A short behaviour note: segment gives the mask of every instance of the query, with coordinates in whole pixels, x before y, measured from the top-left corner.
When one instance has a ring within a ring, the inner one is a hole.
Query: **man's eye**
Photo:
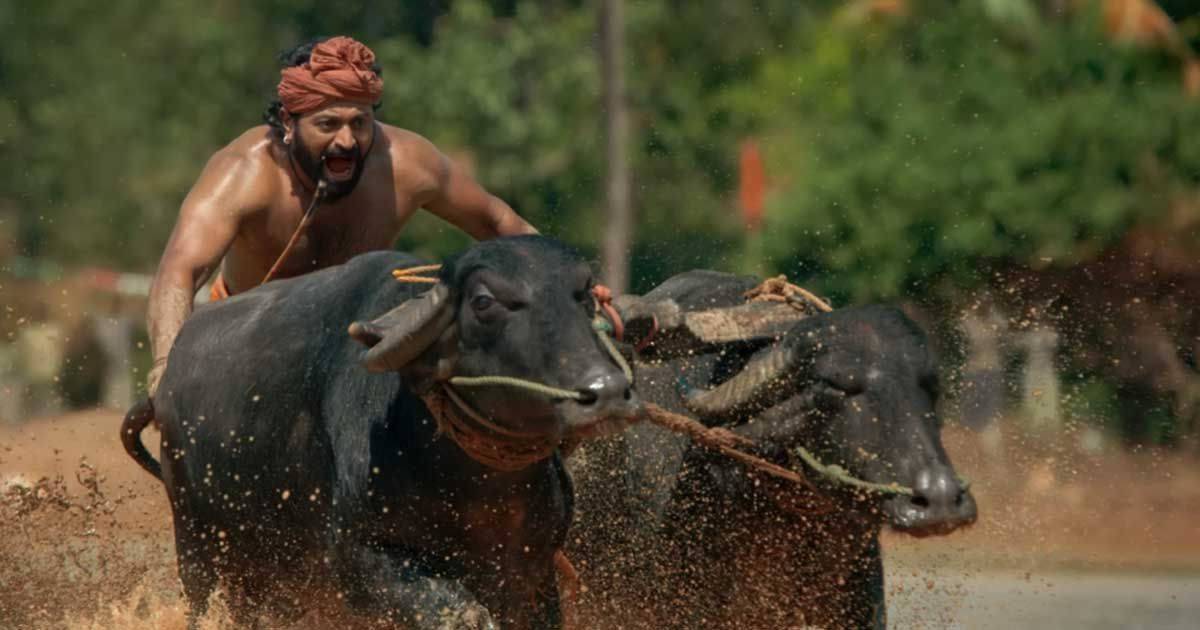
[[[474,311],[481,312],[490,308],[495,302],[495,298],[489,295],[481,294],[471,298],[471,306]]]

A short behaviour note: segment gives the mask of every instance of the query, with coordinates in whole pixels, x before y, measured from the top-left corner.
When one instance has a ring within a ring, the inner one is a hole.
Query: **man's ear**
[[[294,138],[295,126],[295,120],[290,113],[285,108],[280,108],[280,118],[284,131],[283,140],[285,144],[290,144]]]

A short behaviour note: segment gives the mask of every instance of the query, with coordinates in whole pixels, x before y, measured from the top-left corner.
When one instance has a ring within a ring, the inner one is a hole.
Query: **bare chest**
[[[286,256],[282,261],[275,277],[293,277],[330,266],[341,264],[362,253],[391,248],[404,225],[415,209],[410,198],[390,192],[355,194],[335,202],[319,204],[309,222],[300,228],[308,199],[291,196],[280,200],[243,228],[226,259],[224,272],[229,282],[239,291],[254,287],[262,279],[286,250]]]

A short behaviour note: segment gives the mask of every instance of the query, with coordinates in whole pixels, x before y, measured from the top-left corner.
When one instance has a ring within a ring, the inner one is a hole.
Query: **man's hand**
[[[166,357],[155,360],[154,364],[147,377],[147,387],[148,397],[153,401],[156,397],[159,382],[165,370],[166,364]]]

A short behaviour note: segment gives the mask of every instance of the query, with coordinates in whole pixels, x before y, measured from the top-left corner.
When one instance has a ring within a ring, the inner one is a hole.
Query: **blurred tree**
[[[747,112],[768,138],[769,167],[784,174],[768,217],[769,248],[780,269],[807,275],[820,271],[823,285],[854,301],[930,294],[945,280],[953,292],[989,281],[989,270],[1015,263],[1032,267],[1075,264],[1116,243],[1135,220],[1163,213],[1172,194],[1195,186],[1200,168],[1196,144],[1184,131],[1200,124],[1200,111],[1184,98],[1161,58],[1108,46],[1094,20],[1016,21],[990,19],[981,6],[927,3],[907,19],[849,24],[835,15],[807,30],[796,53],[773,57],[753,83],[729,92],[735,110]]]
[[[0,51],[0,81],[5,85],[0,114],[8,123],[0,128],[0,192],[17,211],[19,253],[32,257],[48,257],[69,263],[106,263],[146,269],[155,263],[180,201],[208,155],[237,132],[255,123],[262,108],[244,95],[257,95],[274,68],[261,62],[273,53],[262,43],[257,15],[231,3],[182,2],[165,12],[139,0],[117,0],[100,4],[76,0],[48,3],[5,3],[0,10],[0,35],[7,43]]]
[[[1039,319],[1057,326],[1064,335],[1063,364],[1079,382],[1108,381],[1122,404],[1092,412],[1119,417],[1122,434],[1131,439],[1174,443],[1196,428],[1198,376],[1192,340],[1200,331],[1193,294],[1200,281],[1200,261],[1179,259],[1178,251],[1196,251],[1200,154],[1200,112],[1180,88],[1177,61],[1166,53],[1111,44],[1098,12],[1030,20],[1030,13],[998,0],[979,4],[910,3],[908,16],[874,17],[838,11],[802,31],[791,54],[771,57],[752,83],[727,91],[726,97],[764,136],[777,185],[767,214],[767,249],[778,267],[848,301],[910,299],[951,310],[961,307],[976,288],[988,286],[1009,305],[1019,328]],[[1152,404],[1175,411],[1174,423],[1148,422],[1129,401],[1152,399]]]

